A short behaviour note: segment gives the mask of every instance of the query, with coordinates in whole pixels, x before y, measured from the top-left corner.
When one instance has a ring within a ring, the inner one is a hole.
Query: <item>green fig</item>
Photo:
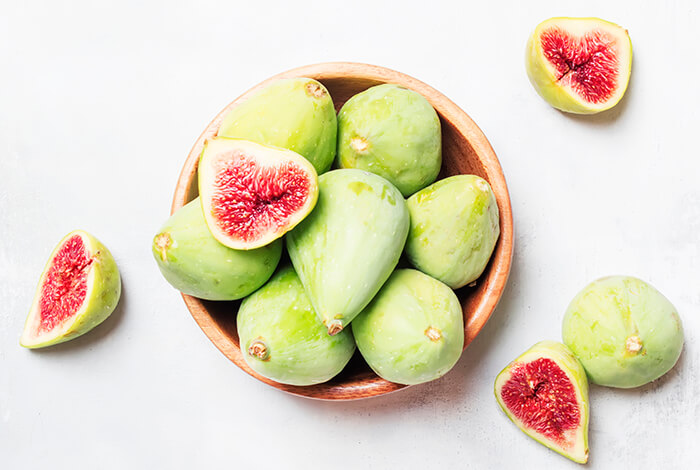
[[[684,341],[682,324],[675,307],[654,287],[641,280],[627,276],[610,276],[592,282],[576,295],[567,309],[563,323],[563,341],[581,361],[591,381],[599,385],[623,388],[637,387],[653,381],[668,372],[676,363],[681,353]]]
[[[153,240],[152,252],[162,274],[171,285],[185,294],[208,300],[235,300],[250,294],[263,285],[271,277],[281,257],[282,243],[280,239],[264,247],[252,250],[235,250],[222,245],[213,237],[206,224],[199,197],[181,208],[167,220]]]
[[[374,174],[354,169],[342,169],[329,172],[319,177],[319,198],[315,209],[295,228],[287,234],[287,247],[293,264],[318,316],[331,334],[338,334],[367,305],[390,275],[398,262],[405,242],[409,224],[409,215],[402,195],[391,183]]]
[[[351,358],[355,349],[355,343],[349,331],[344,331],[334,336],[328,335],[324,326],[318,319],[300,281],[293,268],[289,266],[279,270],[266,285],[242,301],[237,318],[237,326],[242,354],[247,364],[260,375],[281,383],[304,386],[326,382],[339,373]]]
[[[586,463],[589,455],[588,440],[589,407],[588,394],[588,384],[585,371],[579,362],[567,347],[560,343],[552,341],[543,341],[536,344],[509,364],[496,378],[494,389],[498,403],[507,416],[524,432],[533,439],[577,463]]]
[[[495,196],[489,184],[483,179],[474,175],[457,175],[440,180],[410,197],[407,201],[411,219],[411,225],[406,245],[406,253],[410,261],[416,268],[456,289],[475,281],[482,273],[487,265],[500,234],[499,213]]]
[[[437,379],[449,371],[458,361],[464,345],[464,328],[462,308],[454,292],[443,283],[413,269],[397,269],[391,276],[371,302],[352,322],[352,328],[358,348],[369,366],[380,376],[389,381],[402,384],[417,384]]]
[[[350,98],[343,106],[338,115],[338,160],[341,168],[357,168],[380,175],[396,186],[405,197],[410,195],[435,181],[441,166],[441,132],[440,121],[436,112],[430,104],[421,94],[397,85],[384,84],[372,87]]]
[[[335,155],[337,128],[337,119],[333,102],[327,89],[318,81],[308,78],[294,78],[275,81],[232,109],[224,118],[218,131],[219,136],[249,140],[262,144],[285,148],[296,152],[310,161],[319,175],[330,168]]]
[[[53,251],[41,276],[34,300],[25,323],[20,345],[27,348],[40,348],[67,341],[88,332],[109,317],[116,307],[121,294],[121,280],[115,260],[108,249],[93,236],[83,230],[76,230],[65,236]]]

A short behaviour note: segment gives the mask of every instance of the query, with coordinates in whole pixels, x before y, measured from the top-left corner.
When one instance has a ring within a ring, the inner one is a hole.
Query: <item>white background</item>
[[[462,2],[296,1],[273,3],[262,1],[1,1],[0,9],[0,467],[7,469],[246,468],[573,468],[577,466],[526,437],[500,412],[492,392],[494,376],[512,359],[540,339],[560,339],[560,322],[570,298],[589,281],[606,274],[632,274],[650,282],[676,304],[686,328],[686,346],[677,367],[654,384],[628,391],[591,387],[590,468],[692,468],[700,460],[700,423],[698,334],[700,301],[700,190],[698,53],[699,7],[695,0],[671,2]],[[201,130],[224,105],[262,79],[302,64],[338,60],[366,62],[397,69],[432,85],[458,103],[486,133],[502,163],[512,196],[516,233],[515,257],[509,284],[494,315],[454,369],[441,380],[384,397],[349,403],[318,402],[286,395],[246,375],[217,351],[193,321],[176,291],[163,280],[150,253],[151,239],[167,216],[180,166]],[[573,117],[550,108],[531,88],[524,70],[524,46],[530,32],[543,18],[562,16],[600,16],[629,28],[635,52],[631,84],[623,101],[613,111],[594,117]],[[63,235],[76,227],[91,231],[115,253],[125,288],[118,311],[89,335],[44,351],[27,351],[17,344],[39,275],[50,251]]]

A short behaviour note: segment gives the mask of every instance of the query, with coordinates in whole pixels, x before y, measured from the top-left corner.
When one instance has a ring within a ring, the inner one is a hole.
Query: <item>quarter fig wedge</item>
[[[93,236],[83,230],[76,230],[65,236],[53,251],[40,278],[34,300],[27,318],[20,342],[21,346],[28,348],[40,348],[67,341],[88,332],[102,322],[114,311],[121,294],[121,281],[115,261],[108,249]]]
[[[588,385],[586,374],[580,363],[567,347],[560,343],[551,341],[543,341],[536,344],[512,362],[497,376],[494,388],[498,403],[509,418],[526,434],[542,444],[576,462],[585,463],[588,458],[588,426],[589,418]]]

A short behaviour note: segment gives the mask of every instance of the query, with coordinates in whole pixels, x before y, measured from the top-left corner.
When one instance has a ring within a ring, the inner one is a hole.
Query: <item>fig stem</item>
[[[442,337],[440,330],[432,326],[429,326],[424,332],[424,333],[431,341],[435,342],[439,341]]]
[[[642,342],[640,337],[636,335],[632,335],[626,339],[625,345],[627,352],[634,354],[638,353],[642,348]]]
[[[343,326],[341,321],[337,320],[332,320],[328,326],[328,334],[331,336],[338,334],[343,330]]]
[[[164,232],[157,235],[155,239],[155,244],[160,252],[161,257],[163,262],[167,262],[167,248],[171,245],[172,241],[168,233]]]
[[[269,353],[268,349],[266,345],[262,339],[255,339],[250,345],[248,349],[249,355],[254,356],[261,360],[266,361],[269,357]]]

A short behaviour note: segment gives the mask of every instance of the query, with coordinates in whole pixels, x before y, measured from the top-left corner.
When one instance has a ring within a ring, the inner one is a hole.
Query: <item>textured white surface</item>
[[[693,0],[670,2],[510,2],[399,2],[355,1],[333,6],[332,2],[140,1],[3,1],[0,6],[0,388],[0,460],[2,468],[239,468],[256,463],[256,468],[575,468],[573,464],[526,437],[501,414],[492,393],[493,380],[502,367],[539,339],[560,339],[560,321],[569,299],[591,279],[612,273],[632,274],[651,282],[675,304],[684,320],[687,344],[677,368],[657,382],[637,390],[623,391],[591,387],[591,468],[693,468],[700,459],[700,421],[698,336],[700,301],[700,159],[697,154],[700,61],[697,54],[698,4]],[[376,63],[413,75],[447,94],[483,128],[501,160],[511,192],[516,228],[515,258],[509,285],[491,320],[451,373],[435,382],[376,399],[349,403],[323,403],[286,395],[245,375],[214,348],[191,318],[178,294],[162,279],[150,254],[151,238],[166,217],[181,164],[200,131],[225,104],[262,79],[295,66],[332,59]],[[635,50],[632,80],[626,98],[614,111],[595,117],[571,117],[548,107],[529,86],[522,62],[528,33],[542,19],[558,15],[603,17],[629,28]],[[123,275],[124,293],[119,308],[109,320],[88,335],[49,350],[33,352],[18,347],[18,340],[42,265],[56,242],[74,227],[91,231],[112,249]]]

